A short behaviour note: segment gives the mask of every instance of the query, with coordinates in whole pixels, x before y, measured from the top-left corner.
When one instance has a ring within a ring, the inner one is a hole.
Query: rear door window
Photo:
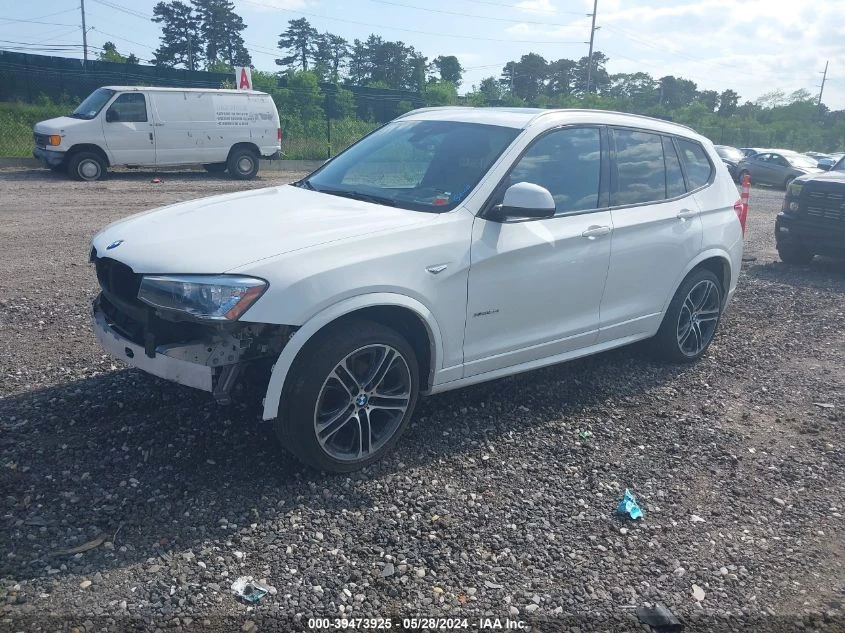
[[[678,156],[671,138],[667,137],[663,137],[663,142],[664,158],[666,170],[666,180],[667,198],[673,198],[682,195],[686,193],[686,187]]]
[[[612,196],[612,206],[657,202],[666,199],[666,171],[662,140],[659,134],[623,129],[613,129],[616,160],[616,186]]]
[[[690,189],[696,189],[705,185],[710,181],[713,171],[713,167],[708,158],[704,149],[699,143],[685,139],[678,138],[677,142],[681,155]]]

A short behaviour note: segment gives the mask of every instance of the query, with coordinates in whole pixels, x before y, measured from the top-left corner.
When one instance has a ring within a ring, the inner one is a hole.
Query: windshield
[[[836,171],[841,171],[845,172],[845,156],[839,158],[838,162],[830,169]]]
[[[519,133],[519,129],[482,124],[448,121],[406,121],[400,120],[386,125],[363,139],[332,160],[299,185],[326,193],[370,201],[418,211],[443,212],[454,208],[475,186],[495,161]]]
[[[799,168],[815,168],[818,166],[818,162],[814,159],[800,154],[785,154],[784,157],[792,166]]]
[[[727,146],[717,146],[716,149],[719,156],[728,160],[732,160],[737,161],[741,160],[744,156],[743,152],[736,148]]]
[[[75,118],[90,120],[94,118],[115,93],[115,91],[104,88],[100,88],[89,95],[73,112],[71,116]]]

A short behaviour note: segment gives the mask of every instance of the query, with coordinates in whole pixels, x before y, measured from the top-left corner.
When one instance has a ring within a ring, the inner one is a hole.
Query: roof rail
[[[549,109],[537,114],[531,120],[532,122],[537,119],[551,113],[568,112],[587,112],[591,113],[600,112],[611,114],[618,114],[618,115],[635,117],[652,121],[659,121],[680,127],[691,131],[697,133],[694,129],[686,125],[671,121],[650,116],[624,112],[609,110],[603,110],[584,108],[559,108],[555,109]]]

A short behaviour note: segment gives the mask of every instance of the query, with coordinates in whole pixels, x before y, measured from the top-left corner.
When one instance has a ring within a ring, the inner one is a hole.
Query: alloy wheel
[[[406,359],[394,348],[388,345],[375,344],[363,347],[349,354],[336,365],[323,383],[316,402],[314,414],[314,430],[319,444],[328,455],[337,460],[347,462],[361,461],[379,450],[398,431],[411,400],[411,374]]]
[[[682,353],[689,357],[694,357],[701,353],[711,341],[717,326],[721,309],[721,294],[717,285],[709,279],[705,279],[693,286],[687,295],[680,310],[677,328],[677,339],[679,347]]]

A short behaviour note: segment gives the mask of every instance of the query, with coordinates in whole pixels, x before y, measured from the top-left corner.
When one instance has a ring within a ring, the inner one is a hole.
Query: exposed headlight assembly
[[[794,181],[789,184],[788,190],[788,194],[791,196],[796,197],[800,196],[802,190],[804,185],[803,182],[796,182]]]
[[[235,275],[150,275],[142,278],[138,295],[138,299],[149,305],[160,309],[184,313],[195,318],[216,321],[235,321],[262,295],[268,286],[268,282],[257,278]]]

